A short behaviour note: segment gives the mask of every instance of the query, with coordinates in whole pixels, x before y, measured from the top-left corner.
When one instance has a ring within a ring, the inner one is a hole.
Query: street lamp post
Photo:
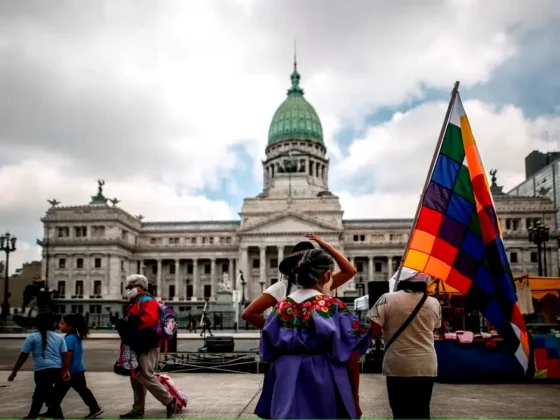
[[[246,302],[245,297],[245,287],[247,283],[245,279],[242,271],[240,271],[240,277],[242,289],[241,305],[244,310]]]
[[[529,242],[534,243],[537,247],[538,273],[539,277],[543,275],[543,259],[541,255],[542,248],[544,244],[544,249],[546,253],[546,243],[550,240],[549,228],[544,226],[538,221],[535,226],[528,229],[529,233]],[[547,269],[546,254],[544,257],[544,265],[545,263],[544,272],[547,276]]]
[[[6,255],[5,273],[4,296],[2,306],[1,315],[0,315],[2,319],[6,319],[8,317],[10,308],[9,303],[9,257],[10,253],[16,251],[16,243],[17,239],[16,237],[12,237],[10,233],[7,233],[0,237],[0,251],[4,251]]]

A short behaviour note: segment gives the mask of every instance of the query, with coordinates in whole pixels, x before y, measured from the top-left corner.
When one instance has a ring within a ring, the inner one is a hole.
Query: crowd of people
[[[383,294],[367,314],[368,324],[362,323],[340,299],[332,296],[332,292],[350,280],[357,273],[351,263],[329,243],[314,234],[306,234],[307,240],[296,245],[292,253],[280,263],[279,270],[286,278],[269,287],[244,310],[242,318],[262,331],[259,349],[261,360],[269,362],[255,414],[262,418],[360,418],[362,414],[359,395],[359,360],[375,340],[384,339],[383,373],[387,378],[388,399],[394,418],[430,418],[430,403],[437,367],[433,331],[441,326],[441,307],[437,300],[427,296],[427,276],[405,268],[400,270],[396,291]],[[89,332],[85,320],[80,314],[66,315],[60,323],[60,331],[66,334],[64,338],[55,333],[55,318],[51,312],[42,312],[36,318],[37,331],[27,337],[9,380],[13,381],[30,353],[33,357],[35,382],[36,386],[27,418],[63,418],[61,403],[70,388],[77,392],[89,409],[88,418],[95,418],[104,413],[86,384],[82,342]],[[146,392],[150,392],[164,407],[168,418],[178,413],[178,401],[157,378],[160,341],[153,328],[159,322],[161,306],[148,292],[148,281],[144,275],[128,276],[126,289],[130,302],[127,313],[116,325],[122,340],[120,356],[114,370],[129,372],[133,396],[132,409],[119,418],[134,419],[144,417]],[[203,320],[203,333],[210,330],[210,318]],[[40,415],[43,404],[48,410]],[[195,322],[189,329],[197,328]]]

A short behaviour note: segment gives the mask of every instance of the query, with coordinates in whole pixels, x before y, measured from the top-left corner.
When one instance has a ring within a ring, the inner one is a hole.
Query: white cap
[[[407,267],[402,267],[400,275],[399,281],[424,282],[427,282],[428,276],[425,274],[409,268]],[[397,281],[398,270],[392,277],[389,281],[389,290],[395,290]]]

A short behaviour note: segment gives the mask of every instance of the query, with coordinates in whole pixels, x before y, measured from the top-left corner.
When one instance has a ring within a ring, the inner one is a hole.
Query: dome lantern
[[[300,81],[301,77],[297,69],[297,62],[294,58],[294,66],[293,71],[290,77],[291,81],[291,86],[287,92],[287,97],[281,105],[277,109],[270,124],[268,140],[268,147],[280,142],[295,140],[316,142],[324,147],[322,127],[320,120],[314,108],[304,97],[304,92],[300,85]]]

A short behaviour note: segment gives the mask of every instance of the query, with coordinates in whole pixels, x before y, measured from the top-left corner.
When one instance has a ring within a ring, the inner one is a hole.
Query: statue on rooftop
[[[105,183],[105,181],[101,179],[99,179],[98,182],[98,195],[101,196],[103,195],[103,187]]]
[[[107,205],[107,199],[103,194],[103,187],[105,183],[105,181],[99,178],[98,183],[98,192],[96,196],[91,196],[92,200],[89,205]]]
[[[47,200],[49,204],[51,204],[52,208],[53,207],[59,206],[57,205],[60,204],[60,201],[56,200],[57,199],[53,199],[51,200]]]
[[[495,169],[491,169],[489,172],[491,176],[492,187],[493,186],[497,186],[497,176],[496,176],[498,171]]]

